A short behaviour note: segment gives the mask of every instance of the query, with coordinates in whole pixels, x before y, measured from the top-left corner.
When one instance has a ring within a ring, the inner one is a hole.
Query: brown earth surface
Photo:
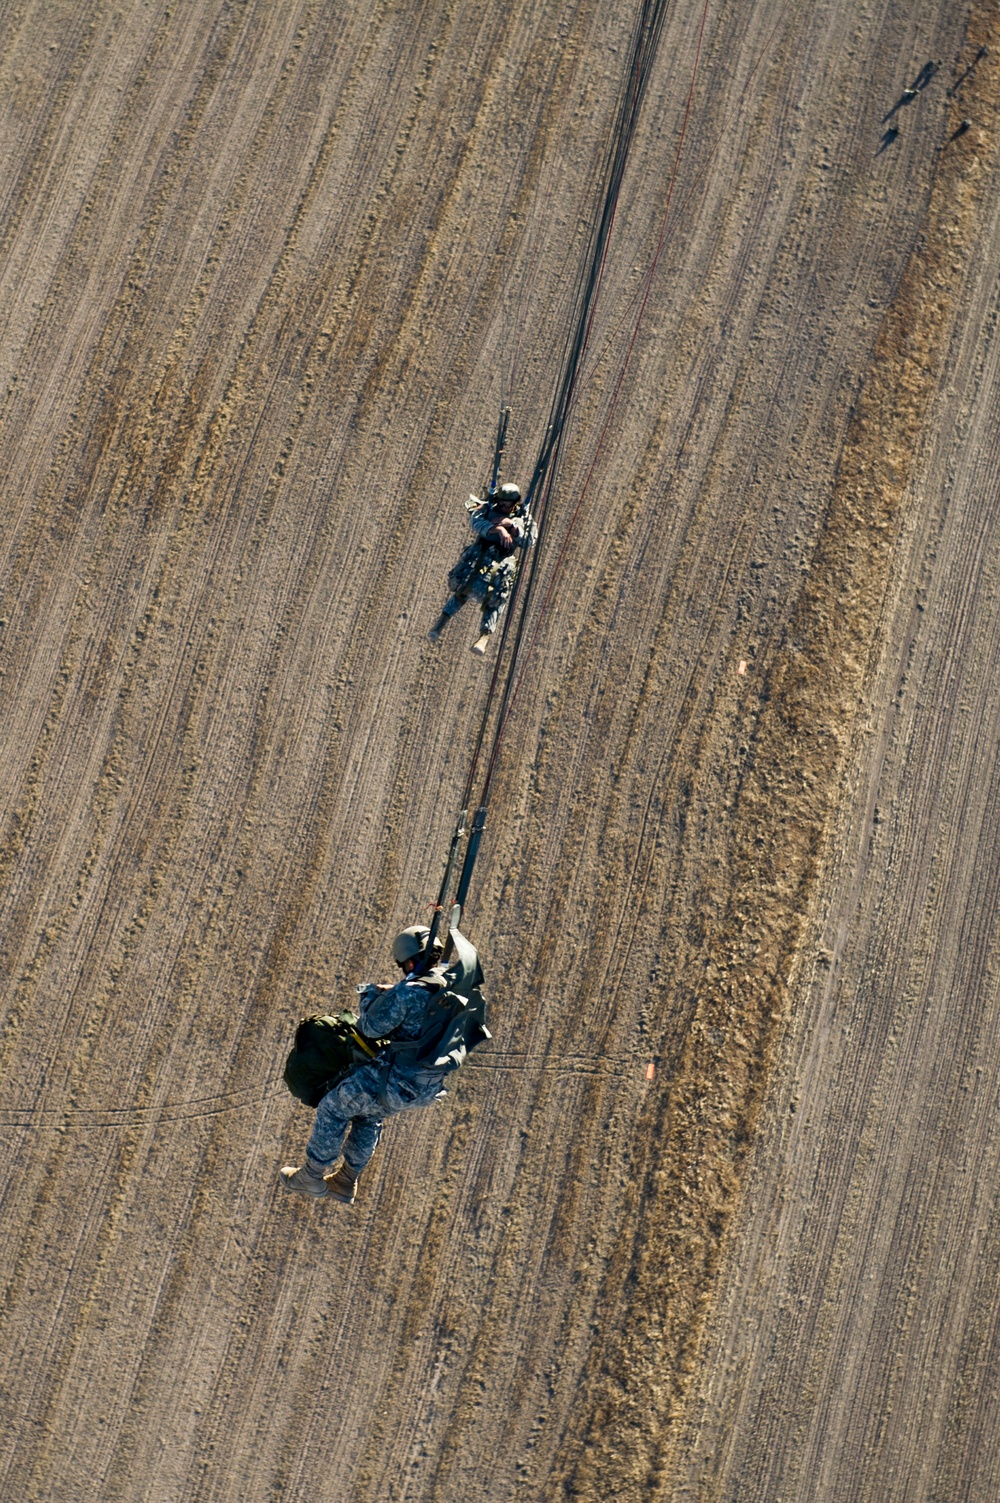
[[[391,1122],[353,1210],[284,1196],[276,1166],[299,1157],[311,1120],[279,1081],[294,1022],[387,972],[387,943],[433,901],[490,667],[468,654],[476,623],[461,616],[436,647],[426,637],[488,456],[504,372],[512,373],[511,479],[534,463],[559,368],[635,9],[583,0],[323,2],[30,0],[0,12],[0,418],[8,481],[0,520],[2,1135],[0,1497],[46,1503],[452,1500],[994,1500],[998,1495],[1000,954],[998,925],[1000,344],[1000,8],[994,3],[681,0],[669,13],[622,196],[590,359],[554,501],[548,582],[585,474],[595,468],[519,693],[466,927],[487,961],[494,1044],[473,1057],[442,1106]],[[668,197],[703,14],[704,38],[659,267],[603,449],[597,450]],[[928,58],[942,65],[924,89],[886,118]]]

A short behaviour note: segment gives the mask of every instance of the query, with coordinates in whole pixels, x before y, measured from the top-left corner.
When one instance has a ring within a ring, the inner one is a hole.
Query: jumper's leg
[[[438,641],[443,630],[448,621],[454,616],[464,603],[464,597],[460,598],[453,594],[448,598],[439,617],[430,630],[428,634],[432,641]]]

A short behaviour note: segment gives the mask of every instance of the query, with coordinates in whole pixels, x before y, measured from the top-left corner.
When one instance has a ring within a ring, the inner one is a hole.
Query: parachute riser
[[[507,430],[510,416],[510,407],[503,406],[500,411],[491,475],[487,493],[489,498],[495,496],[498,486],[502,459],[506,443]]]
[[[482,804],[476,811],[469,839],[455,900],[455,905],[460,916],[465,907],[474,869],[486,822],[487,806]]]
[[[467,809],[463,809],[459,815],[452,838],[445,870],[433,916],[429,937],[425,949],[425,954],[431,963],[434,964],[434,952],[437,948],[439,935],[444,914],[444,904],[453,879],[458,860],[461,844],[466,832]]]
[[[442,948],[438,937],[444,920],[447,895],[453,879],[462,840],[466,833],[467,810],[463,809],[458,819],[452,838],[446,868],[428,937],[417,973],[426,972],[441,961],[447,959],[452,947],[450,933]],[[461,871],[457,893],[449,908],[447,920],[449,930],[458,927],[467,898],[478,852],[486,822],[487,806],[482,804],[476,811]]]

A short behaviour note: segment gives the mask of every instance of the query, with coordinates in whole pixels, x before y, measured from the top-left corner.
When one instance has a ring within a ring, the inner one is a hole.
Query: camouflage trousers
[[[307,1158],[329,1170],[341,1154],[349,1169],[357,1176],[371,1160],[380,1139],[386,1116],[416,1107],[429,1105],[444,1094],[440,1075],[422,1071],[417,1079],[394,1067],[386,1077],[383,1068],[374,1063],[359,1066],[321,1099],[316,1109],[315,1123],[307,1147]]]
[[[481,605],[483,632],[490,634],[494,632],[511,594],[516,574],[518,560],[515,554],[499,556],[491,549],[485,551],[479,543],[474,543],[465,550],[447,579],[452,594],[444,606],[442,614],[447,617],[454,616],[470,597]]]

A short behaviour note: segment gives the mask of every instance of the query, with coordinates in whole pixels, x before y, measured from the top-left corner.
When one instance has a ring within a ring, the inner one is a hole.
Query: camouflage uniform
[[[380,1139],[385,1116],[415,1107],[426,1106],[448,1094],[442,1088],[443,1072],[394,1061],[390,1067],[376,1061],[358,1067],[320,1100],[307,1149],[307,1161],[328,1171],[340,1155],[356,1177],[369,1162]],[[400,1041],[417,1039],[424,1030],[426,1010],[437,994],[437,988],[422,984],[422,980],[408,976],[388,989],[369,984],[359,995],[359,1031],[371,1039],[391,1037]]]
[[[442,618],[452,618],[470,596],[480,603],[482,612],[482,632],[490,634],[494,632],[512,591],[519,560],[519,550],[530,548],[537,538],[537,525],[523,515],[506,516],[488,501],[481,503],[471,496],[466,508],[471,512],[470,523],[477,540],[467,547],[447,578],[452,594],[442,609]],[[516,548],[505,554],[499,545],[487,539],[487,535],[500,522],[514,537]]]

